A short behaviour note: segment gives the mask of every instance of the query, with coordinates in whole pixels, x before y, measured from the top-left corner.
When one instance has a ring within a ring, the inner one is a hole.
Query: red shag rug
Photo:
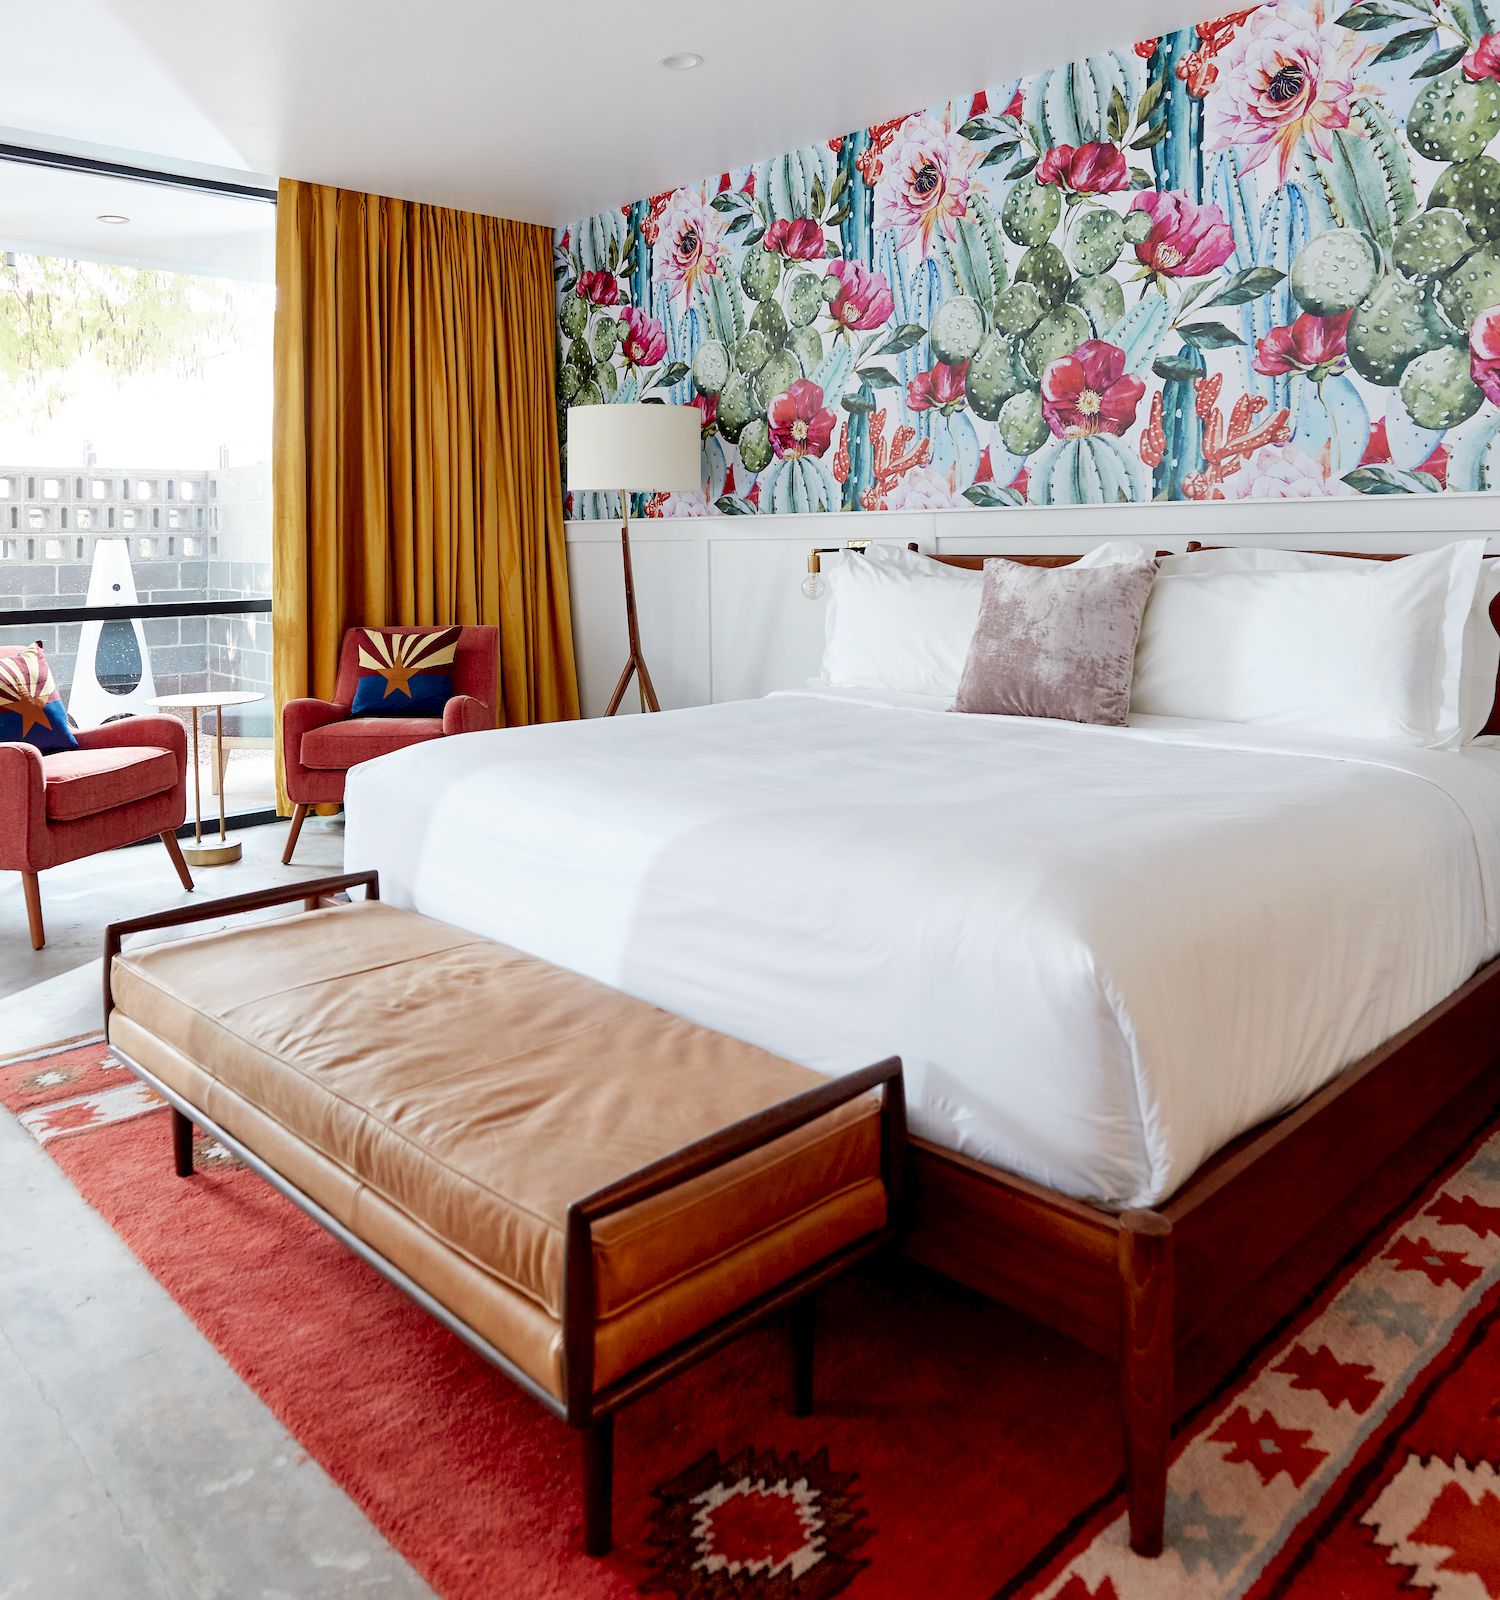
[[[1111,1368],[1023,1319],[897,1260],[868,1270],[827,1292],[820,1320],[817,1412],[804,1420],[788,1415],[788,1349],[774,1328],[749,1337],[623,1413],[617,1428],[616,1553],[600,1562],[579,1553],[575,1438],[211,1141],[199,1138],[196,1178],[174,1178],[166,1112],[95,1040],[0,1067],[0,1097],[269,1407],[441,1596],[459,1600],[587,1600],[644,1593],[698,1600],[893,1600],[940,1595],[945,1600],[1215,1600],[1220,1597],[1479,1600],[1500,1590],[1500,1133],[1446,1152],[1433,1130],[1427,1181],[1416,1191],[1376,1183],[1361,1201],[1365,1242],[1341,1260],[1321,1260],[1312,1244],[1246,1298],[1246,1322],[1190,1356],[1183,1376],[1188,1398],[1170,1481],[1167,1554],[1152,1564],[1130,1556],[1124,1539]]]

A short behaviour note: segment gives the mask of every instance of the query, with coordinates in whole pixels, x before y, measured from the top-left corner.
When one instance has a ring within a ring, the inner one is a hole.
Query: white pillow
[[[948,566],[920,554],[871,546],[878,554],[845,553],[827,574],[830,594],[826,615],[826,639],[821,676],[829,684],[954,698],[977,621],[982,584],[982,572]]]
[[[1387,563],[1372,563],[1356,576],[1333,570],[1234,570],[1232,562],[1164,571],[1158,578],[1143,621],[1131,701],[1134,712],[1259,724],[1438,748],[1458,745],[1464,636],[1478,584],[1482,541],[1471,541]]]
[[[1106,541],[1083,554],[1075,565],[1082,567],[1091,567],[1121,564],[1141,565],[1156,562],[1155,546],[1126,541]]]
[[[1483,732],[1495,704],[1497,679],[1500,675],[1500,634],[1490,619],[1489,606],[1500,594],[1500,558],[1482,561],[1481,572],[1465,628],[1460,687],[1460,741],[1466,743]],[[1311,552],[1245,546],[1216,548],[1166,557],[1159,568],[1162,574],[1214,571],[1330,571],[1350,576],[1367,574],[1390,563]]]

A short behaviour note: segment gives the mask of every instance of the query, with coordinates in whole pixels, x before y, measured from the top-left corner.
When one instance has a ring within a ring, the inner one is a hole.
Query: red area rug
[[[685,1600],[892,1600],[939,1595],[946,1600],[1212,1600],[1232,1596],[1384,1600],[1500,1598],[1500,1133],[1452,1152],[1453,1131],[1424,1134],[1429,1180],[1375,1183],[1361,1202],[1366,1241],[1342,1260],[1321,1259],[1313,1243],[1246,1299],[1246,1322],[1191,1355],[1169,1499],[1169,1551],[1154,1564],[1131,1557],[1124,1539],[1112,1377],[1108,1365],[1018,1317],[897,1260],[875,1267],[828,1292],[821,1314],[817,1412],[804,1420],[788,1415],[789,1355],[776,1329],[749,1337],[620,1416],[615,1555],[597,1562],[580,1555],[574,1437],[213,1143],[199,1137],[197,1177],[174,1178],[166,1111],[93,1041],[0,1067],[0,1097],[277,1416],[441,1595],[459,1600],[666,1595]]]

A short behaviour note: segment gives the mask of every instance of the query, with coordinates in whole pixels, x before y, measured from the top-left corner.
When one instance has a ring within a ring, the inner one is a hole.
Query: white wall
[[[805,600],[799,588],[809,548],[869,538],[951,553],[1080,551],[1107,539],[1134,539],[1180,550],[1190,538],[1209,543],[1263,543],[1313,549],[1415,550],[1463,537],[1500,538],[1500,496],[1446,494],[1429,500],[1397,495],[1303,502],[1193,504],[1178,502],[1133,506],[740,517],[632,521],[632,546],[643,649],[663,708],[740,699],[798,685],[816,673],[822,647],[824,601]],[[575,640],[584,713],[602,714],[627,652],[617,523],[571,522],[567,534]],[[633,688],[624,709],[638,709]]]

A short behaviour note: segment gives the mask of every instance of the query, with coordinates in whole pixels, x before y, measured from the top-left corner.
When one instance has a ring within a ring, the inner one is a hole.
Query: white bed
[[[1143,1207],[1164,1198],[1232,1136],[1296,1102],[1451,992],[1500,947],[1500,751],[1478,745],[1450,752],[1140,716],[1127,729],[943,713],[941,703],[847,691],[811,690],[681,712],[479,734],[430,742],[353,768],[347,787],[346,866],[379,869],[384,898],[522,948],[828,1073],[897,1052],[904,1058],[914,1132],[1082,1199]]]

